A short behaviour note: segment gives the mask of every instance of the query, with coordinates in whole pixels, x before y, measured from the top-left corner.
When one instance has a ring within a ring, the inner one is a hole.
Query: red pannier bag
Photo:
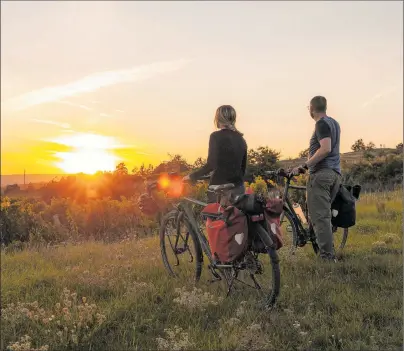
[[[232,205],[224,208],[218,203],[210,203],[202,210],[202,214],[206,219],[206,229],[213,258],[223,263],[227,263],[232,262],[241,256],[246,251],[248,243],[248,223],[246,215]]]
[[[280,221],[280,217],[283,211],[283,201],[278,198],[268,199],[266,204],[264,212],[267,225],[268,229],[272,234],[275,239],[276,245],[278,251],[283,245],[283,241]]]

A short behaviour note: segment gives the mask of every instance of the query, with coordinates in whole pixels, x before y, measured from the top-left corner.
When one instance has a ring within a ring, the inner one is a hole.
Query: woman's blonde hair
[[[219,128],[225,128],[240,133],[241,135],[243,134],[239,132],[235,126],[236,120],[236,112],[234,108],[232,106],[228,105],[221,105],[216,111],[214,122],[216,127]]]

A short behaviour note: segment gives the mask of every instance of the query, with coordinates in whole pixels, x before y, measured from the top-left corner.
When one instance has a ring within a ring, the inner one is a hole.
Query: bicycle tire
[[[283,214],[284,216],[281,221],[281,228],[284,221],[285,216],[286,218],[289,222],[292,228],[292,240],[290,249],[290,254],[294,254],[296,250],[297,246],[297,227],[292,215],[289,209],[285,207],[284,208],[284,212]]]
[[[347,241],[349,232],[348,228],[343,228],[343,233],[340,245],[339,244],[339,248],[340,250],[344,249]]]
[[[257,226],[257,228],[263,228],[256,231],[258,235],[264,244],[267,248],[267,255],[268,253],[272,271],[272,283],[271,290],[269,294],[265,300],[265,307],[270,307],[274,306],[279,295],[280,291],[280,266],[279,262],[280,262],[277,251],[273,246],[273,240],[268,232],[261,226]]]
[[[185,224],[189,234],[188,239],[191,238],[191,241],[194,248],[195,258],[195,271],[193,281],[194,279],[195,283],[199,281],[201,276],[203,259],[202,250],[199,242],[197,236],[191,228],[183,212],[179,212],[178,210],[172,210],[163,217],[159,235],[160,239],[160,247],[163,261],[164,265],[168,272],[170,276],[174,277],[179,278],[179,276],[173,269],[172,265],[171,265],[167,256],[167,251],[165,238],[167,237],[166,233],[167,227],[170,222],[174,222],[174,226],[176,231],[176,237],[180,236],[181,226],[181,221]],[[169,240],[171,245],[172,244],[169,238]],[[173,250],[172,245],[171,249]]]

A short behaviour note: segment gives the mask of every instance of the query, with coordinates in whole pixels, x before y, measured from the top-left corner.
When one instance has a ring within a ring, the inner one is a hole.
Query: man
[[[327,115],[327,101],[325,97],[317,96],[310,101],[309,111],[311,116],[316,123],[314,132],[310,140],[308,161],[303,165],[293,169],[293,173],[297,175],[302,169],[309,170],[309,178],[307,186],[307,202],[309,214],[320,250],[320,257],[327,260],[335,260],[331,219],[331,204],[337,194],[341,181],[340,150],[340,127],[337,121]]]

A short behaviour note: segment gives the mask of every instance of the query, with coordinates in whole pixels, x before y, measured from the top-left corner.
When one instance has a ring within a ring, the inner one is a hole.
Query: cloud
[[[57,103],[65,104],[71,106],[83,109],[88,111],[92,111],[94,109],[92,108],[84,105],[78,104],[77,104],[67,101],[57,101]]]
[[[399,89],[399,86],[397,85],[395,86],[393,86],[386,90],[378,93],[368,100],[366,101],[362,104],[362,108],[365,108],[374,103],[378,100],[391,94],[395,92]]]
[[[103,117],[111,117],[111,116],[105,113],[100,113],[100,116]]]
[[[5,110],[16,111],[28,108],[40,104],[58,101],[65,98],[75,96],[80,94],[92,92],[102,88],[121,83],[128,82],[132,82],[151,78],[157,75],[181,69],[189,60],[182,59],[174,61],[161,62],[129,68],[124,70],[109,71],[101,72],[86,76],[76,81],[67,84],[49,87],[29,92],[2,102],[2,106]]]
[[[125,113],[125,111],[118,109],[115,110],[116,112]]]
[[[58,126],[62,128],[68,129],[70,128],[70,124],[66,123],[63,123],[49,120],[35,119],[36,118],[30,120],[33,121],[37,123],[47,124],[52,125]]]
[[[136,147],[136,145],[124,144],[119,143],[116,137],[104,135],[99,134],[90,132],[76,132],[72,135],[60,135],[59,137],[47,139],[42,140],[46,142],[49,142],[76,148],[97,149],[111,150],[126,149],[132,149]]]

